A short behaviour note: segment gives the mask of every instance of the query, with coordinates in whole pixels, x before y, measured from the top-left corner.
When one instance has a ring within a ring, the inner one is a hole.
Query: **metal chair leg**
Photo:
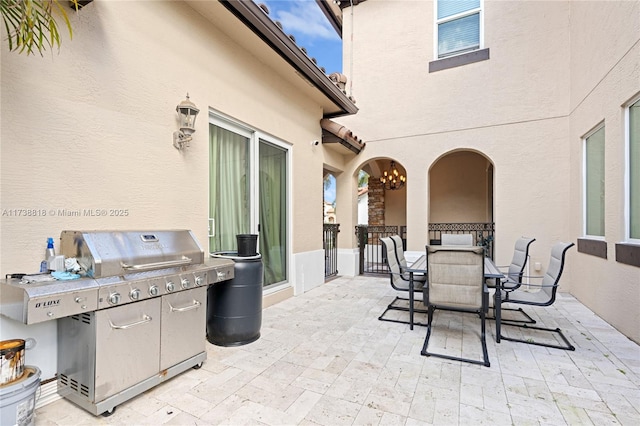
[[[561,338],[564,341],[565,345],[556,345],[538,342],[534,341],[533,339],[527,340],[508,337],[501,335],[501,339],[506,340],[517,342],[552,348],[566,350],[575,351],[575,347],[573,346],[562,332],[560,328],[554,328],[556,329],[533,326],[530,326],[526,324],[519,324],[507,322],[502,321],[502,326],[507,326],[518,327],[526,329],[530,329],[543,331],[547,331],[553,333],[557,333]]]
[[[521,320],[510,320],[502,318],[502,322],[507,321],[522,323],[531,324],[535,324],[537,323],[535,319],[534,319],[521,308],[506,308],[502,307],[501,311],[507,311],[520,312],[527,319]],[[494,316],[490,317],[486,317],[487,320],[495,320],[495,313]],[[488,308],[495,311],[495,307],[490,307]]]
[[[401,311],[406,312],[410,312],[410,308],[402,306],[395,306],[396,301],[409,301],[409,298],[396,297],[387,307],[383,313],[378,317],[378,320],[383,321],[405,324],[410,324],[410,321],[406,321],[386,318],[384,317],[388,311],[393,310]],[[414,306],[413,313],[419,313],[426,314],[427,310],[423,309],[415,308],[415,302],[422,303],[422,300],[414,300]],[[414,322],[413,325],[426,326],[428,325],[420,322]]]
[[[421,355],[426,356],[432,356],[451,360],[467,362],[469,363],[483,365],[490,368],[490,364],[486,344],[486,332],[485,315],[483,311],[480,311],[481,325],[481,334],[480,338],[483,351],[483,361],[477,360],[430,352],[428,350],[428,345],[431,334],[433,315],[436,307],[432,305],[428,307],[428,314],[427,331],[423,347],[421,351]],[[459,310],[459,312],[466,312],[473,313],[473,311],[465,311]],[[445,310],[458,311],[457,310],[449,308]]]

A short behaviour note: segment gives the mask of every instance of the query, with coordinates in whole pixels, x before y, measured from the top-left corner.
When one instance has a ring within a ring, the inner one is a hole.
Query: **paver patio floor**
[[[95,417],[62,398],[35,411],[37,426],[106,424],[113,425],[159,424],[176,425],[352,425],[383,424],[488,425],[640,424],[640,347],[621,334],[571,296],[560,292],[555,304],[548,308],[525,308],[527,312],[545,326],[560,327],[577,349],[573,352],[507,341],[496,344],[494,321],[487,321],[487,341],[491,368],[419,355],[427,328],[380,321],[376,319],[395,295],[386,278],[360,276],[336,278],[306,293],[264,309],[260,340],[240,347],[218,347],[207,343],[208,358],[201,369],[188,371],[119,406],[111,417]],[[479,320],[476,315],[437,311],[430,349],[480,358]],[[504,333],[521,333],[510,326]]]

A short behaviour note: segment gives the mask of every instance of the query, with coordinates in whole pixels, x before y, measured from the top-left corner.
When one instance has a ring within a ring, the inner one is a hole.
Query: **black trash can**
[[[235,262],[233,279],[210,285],[207,291],[207,340],[214,345],[223,346],[238,346],[250,343],[259,338],[262,319],[262,304],[263,270],[262,258],[260,254],[253,256],[238,256],[238,252],[217,252],[211,256],[231,259]]]

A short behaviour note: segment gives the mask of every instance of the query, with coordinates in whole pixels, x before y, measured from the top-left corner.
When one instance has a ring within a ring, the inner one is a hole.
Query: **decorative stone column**
[[[378,178],[370,177],[368,184],[368,225],[373,226],[385,226],[385,202],[383,185]]]

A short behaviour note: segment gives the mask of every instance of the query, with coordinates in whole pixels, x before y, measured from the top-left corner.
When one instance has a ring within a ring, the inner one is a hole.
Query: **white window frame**
[[[434,7],[434,28],[433,32],[434,36],[433,40],[434,52],[434,60],[440,60],[477,51],[484,48],[484,0],[480,0],[479,7],[444,18],[438,20],[438,0],[433,1]],[[479,45],[477,49],[469,50],[453,53],[440,57],[439,54],[439,48],[438,44],[439,38],[439,24],[441,24],[471,15],[479,13]]]
[[[630,219],[631,210],[630,195],[630,181],[631,177],[630,172],[631,168],[630,145],[631,142],[630,137],[630,107],[640,101],[640,93],[624,106],[624,127],[625,149],[625,165],[624,188],[624,194],[625,204],[624,217],[625,241],[634,244],[640,244],[640,239],[636,238],[631,238]],[[640,168],[640,164],[635,166]]]
[[[605,122],[602,121],[582,137],[582,149],[583,153],[582,170],[582,233],[584,237],[589,239],[605,241],[606,232],[603,236],[596,235],[591,235],[587,233],[587,151],[586,149],[587,139],[593,135],[598,131],[605,128]],[[606,202],[605,204],[605,220],[606,218]],[[605,130],[605,142],[606,140],[606,128]],[[606,221],[605,223],[605,231],[606,229]],[[606,142],[605,147],[606,149]],[[606,163],[606,156],[605,161]]]

